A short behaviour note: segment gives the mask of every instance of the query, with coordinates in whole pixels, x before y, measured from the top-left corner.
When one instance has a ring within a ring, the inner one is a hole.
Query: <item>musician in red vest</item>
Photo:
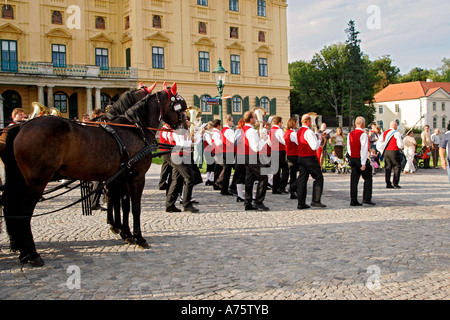
[[[385,176],[386,188],[402,188],[399,185],[401,169],[401,163],[400,152],[404,147],[403,140],[401,134],[397,131],[397,125],[398,125],[396,121],[392,121],[390,124],[390,129],[384,132],[380,137],[377,143],[377,149],[383,154],[385,161]],[[390,181],[391,177],[392,170],[394,171],[393,178],[393,182]]]
[[[289,191],[291,199],[298,199],[297,188],[298,159],[298,152],[297,131],[296,133],[297,126],[297,122],[296,118],[290,118],[287,124],[287,130],[284,135],[285,144],[286,148],[286,155],[289,173]]]
[[[308,179],[310,175],[314,180],[311,206],[322,208],[327,206],[321,203],[321,198],[323,191],[324,180],[320,164],[316,154],[321,144],[321,140],[318,139],[316,135],[311,129],[311,123],[312,123],[310,115],[306,114],[301,118],[302,126],[297,133],[298,151],[299,176],[297,181],[298,185],[298,209],[306,209],[311,207],[306,204],[307,186]]]
[[[215,119],[212,124],[212,137],[211,137],[214,155],[215,164],[214,171],[214,179],[213,190],[222,190],[218,180],[223,168],[223,144],[221,136],[221,119]]]
[[[276,156],[278,161],[278,168],[277,172],[273,175],[272,190],[272,194],[287,194],[286,188],[288,181],[289,177],[289,173],[288,166],[286,160],[286,143],[284,137],[284,130],[280,127],[282,127],[282,117],[274,117],[272,121],[272,126],[269,132],[270,141],[271,147],[271,157],[272,161]]]
[[[268,178],[267,174],[262,174],[263,167],[268,165],[262,164],[260,158],[261,156],[260,151],[267,145],[268,141],[260,138],[258,133],[255,129],[254,126],[256,122],[256,118],[253,112],[247,111],[243,116],[245,124],[242,130],[243,142],[243,146],[244,160],[246,166],[245,185],[245,197],[244,206],[245,210],[261,210],[266,211],[270,209],[263,204],[266,194],[268,182]],[[253,188],[255,180],[259,182],[254,203],[252,205],[253,195]],[[238,153],[240,150],[238,146]]]
[[[217,184],[221,186],[221,194],[229,196],[234,195],[228,191],[230,184],[230,180],[232,169],[234,165],[235,155],[235,136],[233,128],[233,118],[230,114],[225,117],[225,124],[221,131],[222,148],[223,156],[223,161],[222,170],[216,182]]]
[[[350,193],[351,199],[350,206],[361,206],[362,204],[357,200],[358,192],[358,185],[361,175],[364,181],[363,194],[363,204],[374,205],[376,204],[372,202],[372,188],[373,182],[372,173],[372,169],[369,158],[369,136],[364,132],[365,124],[365,119],[362,117],[357,117],[355,121],[356,129],[349,133],[347,141],[347,150],[350,157],[351,174]]]

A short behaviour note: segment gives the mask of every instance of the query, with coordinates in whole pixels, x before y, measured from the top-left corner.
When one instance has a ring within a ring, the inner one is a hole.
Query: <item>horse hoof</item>
[[[45,265],[43,264],[45,264],[43,259],[40,256],[34,259],[29,260],[30,265],[33,267],[40,267]]]
[[[121,229],[113,227],[112,225],[110,228],[110,231],[114,234],[120,234],[121,230]]]
[[[136,244],[136,242],[134,238],[132,237],[126,237],[128,238],[124,238],[124,240],[127,244],[131,245]]]
[[[27,263],[28,263],[33,267],[40,267],[44,265],[45,264],[43,259],[39,256],[41,255],[30,254],[26,254],[28,255],[20,255],[19,258],[20,262],[24,264]]]
[[[149,249],[150,247],[150,246],[145,239],[143,239],[138,242],[136,242],[136,245],[142,249]]]

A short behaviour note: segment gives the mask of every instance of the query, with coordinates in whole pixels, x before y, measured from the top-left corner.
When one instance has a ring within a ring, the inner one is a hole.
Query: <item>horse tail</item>
[[[25,189],[25,180],[17,164],[14,154],[14,141],[20,129],[20,125],[9,130],[6,140],[6,146],[3,159],[5,167],[5,177],[6,181],[4,187],[4,191],[2,196],[2,200],[4,208],[4,214],[7,232],[10,238],[11,251],[15,251],[19,249],[19,245],[17,243],[17,239],[20,238],[20,234],[24,220],[20,218],[14,218],[14,216],[19,216],[23,213],[21,209],[22,196]]]

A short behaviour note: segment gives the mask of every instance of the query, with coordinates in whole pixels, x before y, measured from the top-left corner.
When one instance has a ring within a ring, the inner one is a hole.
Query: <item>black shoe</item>
[[[291,193],[290,198],[291,199],[298,199],[298,194],[296,192],[292,192],[294,193]]]
[[[257,208],[259,210],[264,211],[268,211],[271,210],[262,203],[258,204],[255,203],[253,206]]]
[[[227,191],[221,191],[220,194],[226,196],[232,196],[233,194]]]
[[[236,202],[245,202],[245,199],[241,198],[238,196],[237,197]]]
[[[316,207],[323,208],[328,207],[320,202],[311,202],[311,206]]]
[[[92,207],[92,210],[96,210],[107,211],[107,208],[101,205],[97,205],[97,206]]]
[[[352,202],[351,201],[350,206],[362,206],[362,203],[360,203],[357,201],[356,202]]]
[[[213,184],[213,190],[221,190],[221,186],[217,185],[218,184]]]
[[[282,192],[278,191],[272,191],[272,194],[282,194]]]
[[[373,206],[377,204],[371,201],[363,201],[363,204],[372,205]]]
[[[311,208],[309,205],[305,204],[303,205],[299,205],[298,204],[297,209],[301,210]]]
[[[388,189],[392,189],[395,187],[391,185],[387,185],[386,188]]]
[[[289,192],[284,189],[280,189],[282,188],[278,189],[278,193],[279,192],[283,194],[289,194]]]
[[[399,189],[402,187],[398,185],[394,185],[393,187]]]
[[[230,188],[228,191],[230,193],[234,195],[237,195],[237,191],[233,189]]]
[[[180,212],[182,211],[174,206],[170,206],[172,207],[167,207],[166,210],[166,212]]]
[[[191,205],[187,206],[189,207],[184,208],[184,212],[188,212],[195,213],[199,212],[199,210],[193,206]]]
[[[209,186],[207,185],[213,185],[213,182],[209,180],[208,179],[205,183],[205,185]]]
[[[252,205],[246,205],[244,209],[245,209],[245,211],[253,210],[257,210],[259,209]]]

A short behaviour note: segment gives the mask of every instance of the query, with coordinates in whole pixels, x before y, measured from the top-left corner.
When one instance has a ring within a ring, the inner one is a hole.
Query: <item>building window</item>
[[[379,105],[378,108],[378,112],[379,114],[383,114],[383,105]]]
[[[14,19],[14,10],[12,6],[6,4],[2,6],[2,18],[5,19]]]
[[[235,113],[242,113],[242,98],[239,96],[234,96],[232,99],[232,112]]]
[[[156,28],[162,28],[161,16],[157,15],[154,15],[153,18],[153,27]]]
[[[96,48],[95,53],[96,57],[96,65],[100,67],[101,70],[106,70],[109,68],[108,49],[102,48]]]
[[[447,125],[447,121],[446,117],[443,117],[442,120],[442,128],[445,129],[446,129]]]
[[[63,17],[61,12],[59,11],[53,11],[52,14],[52,24],[58,25],[62,25],[63,23]]]
[[[258,5],[258,16],[266,17],[266,1],[262,0],[258,0],[257,7]]]
[[[268,68],[267,59],[265,58],[259,58],[259,76],[266,77],[268,76]]]
[[[17,42],[12,40],[1,40],[1,70],[3,71],[7,71],[14,72],[18,70],[17,55]]]
[[[260,107],[264,109],[265,110],[267,114],[269,114],[269,110],[270,100],[266,97],[262,97],[260,100]]]
[[[212,97],[208,95],[203,95],[200,100],[201,102],[201,112],[211,112],[211,105],[208,105],[206,99],[208,99]]]
[[[438,122],[437,117],[433,117],[433,122],[432,120],[433,124],[433,129],[436,129],[437,127],[437,120]]]
[[[202,22],[199,22],[199,34],[207,34],[207,32],[206,23]]]
[[[101,104],[101,108],[104,112],[106,108],[106,107],[111,104],[111,98],[108,94],[104,93],[102,93],[100,97]]]
[[[433,102],[433,105],[432,110],[435,111],[437,110],[437,103],[435,102]]]
[[[400,111],[399,105],[397,103],[395,106],[395,113],[399,113]]]
[[[209,52],[200,51],[199,54],[199,71],[202,72],[210,72],[210,57]]]
[[[67,111],[67,96],[65,93],[59,92],[54,94],[54,104],[55,108],[59,110],[62,113],[66,113]]]
[[[164,48],[160,47],[152,47],[152,67],[156,69],[164,69]]]
[[[238,12],[239,10],[239,1],[237,0],[229,0],[229,9],[230,11],[234,11]]]
[[[442,102],[442,111],[446,111],[446,110],[445,106],[446,108],[445,103],[446,102]]]
[[[95,26],[96,29],[105,30],[105,19],[102,17],[96,17]]]
[[[67,66],[66,63],[66,46],[64,45],[56,44],[52,44],[52,58],[53,66],[56,67],[60,67],[64,68]]]
[[[261,42],[265,42],[265,32],[263,31],[259,31],[258,36],[258,41]]]
[[[383,120],[378,120],[377,122],[377,126],[378,126],[383,130],[384,129],[383,126],[384,125]]]
[[[230,38],[238,39],[238,28],[236,27],[230,27]]]
[[[208,6],[208,1],[206,0],[197,0],[197,4],[199,5]]]
[[[240,56],[238,55],[231,55],[230,58],[231,71],[229,72],[232,74],[240,74]]]
[[[127,16],[125,18],[125,30],[128,30],[130,27],[130,18],[131,17]]]

